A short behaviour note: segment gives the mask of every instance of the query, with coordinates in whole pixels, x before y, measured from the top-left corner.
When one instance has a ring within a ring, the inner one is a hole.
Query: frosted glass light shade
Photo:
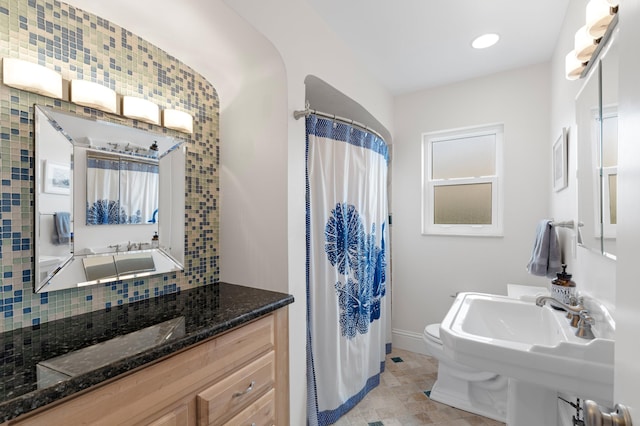
[[[117,97],[115,91],[107,87],[97,83],[81,80],[71,80],[71,94],[70,98],[72,102],[79,105],[86,106],[108,112],[113,113],[117,113]]]
[[[38,64],[18,59],[5,57],[3,60],[3,81],[5,85],[50,97],[60,99],[62,98],[62,76],[53,70]]]
[[[599,38],[603,36],[613,18],[611,11],[611,6],[607,0],[590,0],[586,7],[586,22],[587,32],[594,38]]]
[[[122,115],[131,118],[154,124],[159,124],[159,107],[151,101],[137,97],[131,96],[123,96],[122,103]]]
[[[586,25],[578,30],[575,34],[574,39],[574,48],[577,58],[581,62],[588,62],[593,54],[597,46],[597,44],[593,38],[588,34]]]
[[[569,80],[575,80],[579,78],[582,72],[585,68],[585,65],[578,59],[574,50],[572,50],[566,55],[565,60],[565,68],[566,78]]]
[[[163,126],[172,129],[184,132],[189,134],[193,133],[193,117],[189,114],[185,112],[177,110],[171,109],[166,109],[162,111],[163,119]]]

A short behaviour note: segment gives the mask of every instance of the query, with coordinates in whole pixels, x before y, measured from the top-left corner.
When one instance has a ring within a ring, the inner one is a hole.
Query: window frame
[[[503,236],[503,161],[504,127],[503,123],[423,133],[422,141],[422,235],[480,236],[486,236],[499,237]],[[432,149],[434,143],[450,141],[466,138],[481,137],[495,135],[495,175],[456,178],[432,179],[433,165]],[[470,224],[434,224],[434,188],[441,186],[463,185],[476,183],[492,183],[491,217],[491,224],[486,225]]]

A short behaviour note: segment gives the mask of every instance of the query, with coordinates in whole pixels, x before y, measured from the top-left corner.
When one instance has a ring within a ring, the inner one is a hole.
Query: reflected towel
[[[69,243],[70,239],[70,212],[56,212],[54,216],[55,234],[52,241],[56,244],[65,244]]]
[[[536,238],[531,258],[526,268],[530,274],[540,276],[546,276],[550,278],[555,278],[557,272],[561,272],[561,256],[559,243],[556,231],[551,220],[545,219],[538,223],[536,231]]]

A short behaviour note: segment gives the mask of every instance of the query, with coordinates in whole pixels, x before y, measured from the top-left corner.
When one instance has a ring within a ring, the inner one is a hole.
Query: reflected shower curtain
[[[87,225],[114,224],[134,224],[153,223],[157,222],[159,190],[159,165],[132,160],[87,156]]]
[[[119,206],[119,173],[120,165],[118,159],[107,159],[87,156],[87,225],[116,224],[120,223],[121,212]]]
[[[155,223],[156,219],[156,212],[158,208],[159,184],[159,166],[155,164],[121,160],[120,193],[120,206],[126,216],[126,220],[122,223]]]
[[[389,273],[387,269],[388,257],[386,246],[388,241],[387,178],[388,149],[384,141],[369,133],[310,114],[306,119],[307,251],[307,398],[309,425],[326,425],[334,423],[379,384],[380,374],[384,368],[385,356],[391,345]]]

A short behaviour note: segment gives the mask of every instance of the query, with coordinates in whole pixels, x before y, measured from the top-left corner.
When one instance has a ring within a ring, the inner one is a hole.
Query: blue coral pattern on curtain
[[[379,384],[379,375],[383,371],[385,355],[390,348],[390,305],[386,243],[388,236],[387,182],[388,148],[384,141],[370,133],[311,114],[306,120],[307,256],[307,333],[308,425],[327,425],[335,423],[341,416],[355,406],[368,392]]]

